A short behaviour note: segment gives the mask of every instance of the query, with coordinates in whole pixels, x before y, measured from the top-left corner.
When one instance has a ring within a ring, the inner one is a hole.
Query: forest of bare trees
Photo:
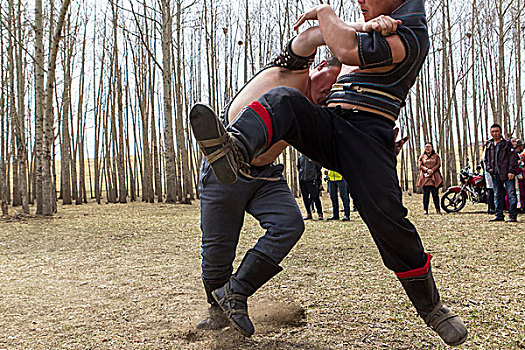
[[[91,201],[99,203],[125,203],[130,201],[188,203],[196,198],[201,155],[188,128],[188,112],[194,102],[205,101],[219,112],[240,87],[294,35],[292,25],[300,12],[320,3],[312,0],[255,1],[251,0],[114,0],[102,1],[54,0],[0,0],[0,85],[0,197],[2,213],[7,216],[11,205],[26,214],[54,215],[58,203],[79,205]],[[404,190],[414,191],[417,159],[425,142],[432,142],[443,158],[445,185],[453,184],[458,167],[477,164],[491,124],[495,121],[503,126],[505,136],[524,137],[522,75],[523,29],[525,0],[468,0],[460,2],[429,0],[426,5],[432,42],[427,61],[399,119],[400,132],[411,138],[399,157],[400,180]],[[292,191],[297,194],[296,151],[288,147],[281,157]],[[346,21],[358,20],[359,14],[354,1],[327,0]],[[319,56],[327,55],[327,50],[320,49]]]

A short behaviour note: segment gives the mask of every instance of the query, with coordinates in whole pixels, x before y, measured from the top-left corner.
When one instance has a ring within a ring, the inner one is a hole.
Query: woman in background
[[[417,181],[417,186],[423,189],[423,203],[425,214],[428,214],[430,195],[432,193],[433,200],[436,211],[439,215],[441,213],[440,208],[438,189],[442,186],[443,181],[439,170],[441,166],[441,157],[435,152],[431,143],[425,143],[425,150],[419,159],[419,173]]]

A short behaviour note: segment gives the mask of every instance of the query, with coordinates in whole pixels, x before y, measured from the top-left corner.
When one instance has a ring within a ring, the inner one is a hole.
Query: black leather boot
[[[260,103],[255,102],[243,109],[243,111],[228,125],[228,132],[232,138],[240,153],[244,162],[249,163],[256,157],[264,152],[270,144],[271,142],[268,128],[265,123],[271,123],[269,114],[265,122],[258,113],[263,113],[259,110],[264,108]]]
[[[210,305],[209,310],[209,316],[198,323],[196,327],[197,329],[208,330],[218,330],[223,328],[229,325],[228,319],[212,295],[212,291],[223,286],[228,280],[213,281],[209,281],[203,280],[205,291],[207,296],[207,300]]]
[[[213,110],[205,104],[196,103],[190,112],[190,121],[193,133],[201,149],[219,181],[223,184],[230,184],[236,182],[238,169],[242,169],[249,174],[249,164],[255,157],[263,152],[270,143],[268,131],[264,120],[248,105],[231,124],[228,132]]]
[[[276,264],[267,256],[253,249],[247,252],[237,271],[223,287],[213,291],[212,294],[234,327],[244,336],[249,337],[254,334],[254,327],[248,315],[247,298],[252,295],[263,285],[283,269]]]
[[[439,294],[433,278],[431,269],[426,275],[400,279],[400,281],[413,305],[414,305],[418,313],[428,326],[438,333],[445,343],[452,346],[461,344],[467,339],[468,333],[467,329],[460,317],[451,311],[441,303]]]

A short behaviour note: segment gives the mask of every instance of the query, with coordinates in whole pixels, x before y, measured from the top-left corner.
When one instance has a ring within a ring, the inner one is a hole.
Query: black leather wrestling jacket
[[[400,63],[394,66],[389,71],[380,73],[363,73],[355,72],[339,77],[327,99],[327,103],[342,102],[366,107],[389,114],[395,118],[399,115],[401,107],[405,106],[405,100],[419,73],[427,55],[429,47],[429,38],[425,10],[424,0],[407,0],[391,13],[390,17],[401,20],[402,24],[398,26],[396,34],[400,37],[406,48],[406,58]],[[357,33],[359,55],[361,63],[360,68],[364,69],[391,66],[393,61],[390,47],[384,37],[376,31],[369,33]]]

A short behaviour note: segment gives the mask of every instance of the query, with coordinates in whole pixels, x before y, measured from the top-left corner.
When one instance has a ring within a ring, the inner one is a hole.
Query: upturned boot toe
[[[218,179],[223,184],[233,184],[237,179],[237,173],[239,166],[238,152],[233,141],[223,125],[213,110],[208,105],[197,103],[192,108],[190,112],[190,122],[195,139],[200,147]]]
[[[445,306],[439,303],[434,311],[426,318],[426,322],[443,340],[447,345],[456,346],[461,344],[468,338],[468,331],[465,325],[459,316],[454,313]]]
[[[207,105],[200,103],[195,104],[191,109],[189,118],[192,130],[196,140],[220,183],[227,185],[236,182],[238,170],[245,176],[250,173],[250,164],[253,159],[264,152],[271,143],[271,136],[264,121],[255,109],[255,103],[266,111],[262,105],[256,101],[244,109],[235,120],[230,123],[227,130],[214,111]]]

